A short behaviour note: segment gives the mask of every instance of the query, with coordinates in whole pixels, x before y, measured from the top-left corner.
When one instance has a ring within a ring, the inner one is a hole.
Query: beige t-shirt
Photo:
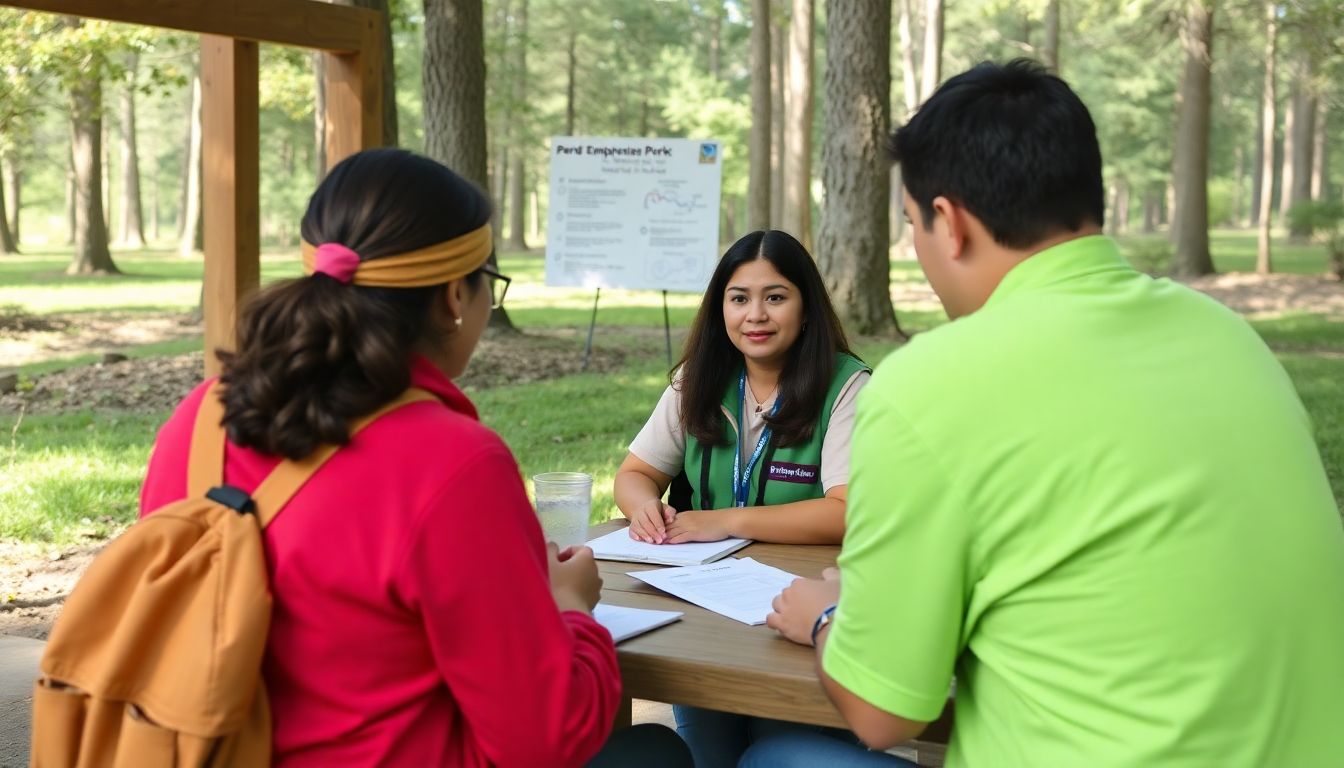
[[[671,384],[664,392],[649,419],[628,447],[630,452],[659,471],[672,476],[679,474],[683,467],[686,447],[685,435],[680,424],[680,392]],[[828,428],[822,443],[821,480],[824,493],[834,487],[847,485],[849,470],[849,451],[858,391],[871,379],[868,371],[859,371],[852,375],[842,388],[834,403]],[[765,426],[765,415],[769,413],[775,399],[774,393],[759,404],[749,386],[746,390],[746,439],[740,442],[744,465],[748,461]]]

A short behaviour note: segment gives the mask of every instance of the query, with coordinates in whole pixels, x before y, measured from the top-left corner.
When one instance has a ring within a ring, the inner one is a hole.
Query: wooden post
[[[215,349],[232,349],[238,305],[259,285],[259,154],[258,43],[211,35],[201,35],[204,248],[205,256],[203,301],[207,376],[217,375],[220,367],[214,353]]]
[[[383,146],[382,125],[382,77],[380,69],[382,58],[382,37],[374,20],[370,19],[366,24],[359,51],[354,53],[326,52],[326,168],[330,169],[342,159],[363,149]]]

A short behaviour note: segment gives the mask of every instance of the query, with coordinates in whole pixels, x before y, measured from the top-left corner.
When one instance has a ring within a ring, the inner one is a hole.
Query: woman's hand
[[[736,510],[722,509],[724,510],[690,510],[677,513],[674,520],[667,525],[665,543],[675,544],[691,542],[707,542],[718,541],[728,538],[732,535],[729,525]]]
[[[602,584],[591,549],[585,546],[572,547],[560,552],[556,544],[547,542],[549,574],[552,593],[560,610],[574,610],[589,614],[599,600]]]
[[[675,509],[658,498],[651,498],[638,507],[629,515],[630,523],[629,534],[632,539],[653,544],[665,543],[667,526],[676,519],[677,513]]]

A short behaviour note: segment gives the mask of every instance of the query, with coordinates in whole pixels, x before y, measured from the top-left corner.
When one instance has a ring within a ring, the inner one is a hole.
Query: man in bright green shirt
[[[797,642],[817,641],[822,682],[851,727],[869,747],[884,748],[914,736],[941,712],[955,674],[955,723],[949,766],[1344,766],[1344,533],[1305,411],[1282,367],[1243,319],[1200,293],[1132,270],[1102,230],[1101,159],[1088,111],[1063,81],[1030,64],[978,67],[947,82],[894,137],[918,259],[954,322],[919,337],[881,364],[858,404],[840,579],[798,582],[779,597],[769,623]],[[829,740],[805,759],[830,765],[877,765],[890,758]],[[754,747],[746,764],[785,766],[808,745]]]

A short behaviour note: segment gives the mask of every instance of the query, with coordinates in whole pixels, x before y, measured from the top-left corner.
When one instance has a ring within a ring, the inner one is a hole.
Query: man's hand
[[[731,536],[729,525],[733,510],[690,510],[677,513],[666,529],[666,543],[675,544],[691,542],[707,542],[720,541]]]
[[[823,573],[823,579],[797,579],[774,598],[772,604],[773,612],[767,616],[766,624],[794,642],[806,646],[812,646],[811,633],[817,619],[826,608],[837,603],[840,595],[840,574],[837,568],[827,568]]]
[[[640,505],[630,516],[629,534],[632,539],[653,544],[663,544],[667,537],[666,527],[675,519],[677,514],[675,509],[658,498],[653,498]]]

